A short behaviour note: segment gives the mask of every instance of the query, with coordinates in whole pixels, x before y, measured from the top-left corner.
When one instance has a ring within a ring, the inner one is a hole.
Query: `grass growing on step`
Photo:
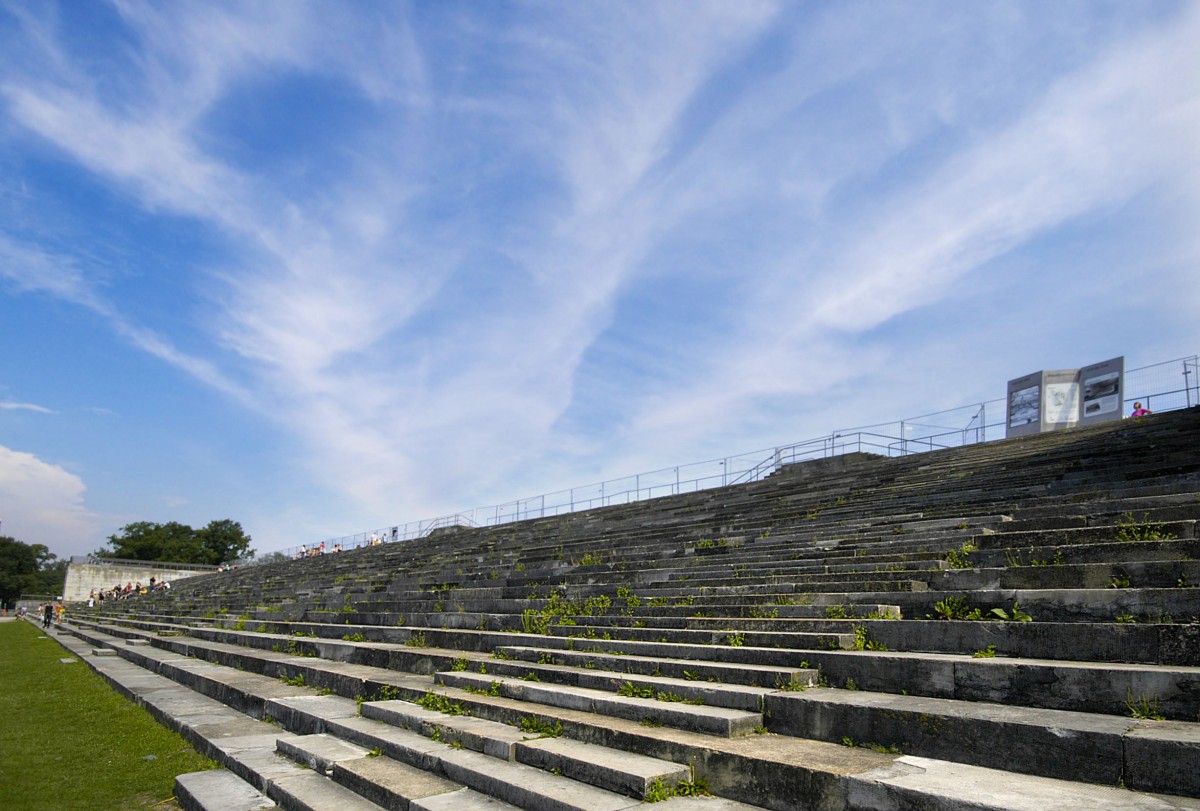
[[[997,654],[997,650],[995,645],[990,645],[983,649],[977,650],[971,655],[975,658],[994,658]]]
[[[677,796],[684,797],[691,797],[710,796],[706,780],[703,776],[696,776],[694,764],[691,768],[690,780],[682,781],[673,787],[665,785],[660,778],[654,778],[644,798],[644,803],[657,803]],[[764,727],[763,732],[767,732]]]
[[[471,685],[467,685],[463,689],[472,694],[485,695],[495,697],[501,697],[503,684],[499,681],[493,680],[488,688],[475,687]]]
[[[862,625],[859,625],[854,628],[854,650],[861,651],[887,651],[888,647],[884,644],[873,639],[868,628]]]
[[[1037,559],[1032,557],[1032,547],[1030,550],[1031,557],[1029,565],[1033,567],[1042,567],[1063,565],[1065,562],[1064,554],[1062,549],[1057,549],[1053,558],[1043,559]]]
[[[217,764],[195,752],[179,735],[159,725],[145,710],[111,690],[98,675],[77,659],[70,665],[60,662],[70,654],[51,638],[29,624],[15,621],[0,624],[0,715],[5,718],[0,743],[0,801],[4,808],[25,811],[58,811],[62,809],[162,809],[172,796],[176,774],[217,768]]]
[[[279,677],[279,680],[288,685],[302,687],[308,686],[303,674],[298,675],[290,678],[284,675]]]
[[[430,691],[416,702],[423,708],[427,710],[439,712],[450,715],[469,715],[470,713],[462,702],[455,701],[443,695]]]
[[[982,609],[970,605],[965,596],[950,596],[939,601],[933,606],[937,619],[950,620],[981,621],[987,620],[1000,621],[1031,622],[1033,617],[1019,608],[1019,604],[1015,601],[1010,611],[997,607],[985,613]],[[926,619],[935,619],[933,615],[926,615]]]
[[[617,692],[618,695],[623,697],[646,698],[652,698],[654,695],[654,688],[647,686],[639,686],[627,681],[619,685]]]
[[[1129,717],[1140,720],[1166,720],[1159,710],[1159,701],[1156,697],[1152,699],[1144,695],[1134,698],[1131,688],[1127,693],[1125,704]]]
[[[964,569],[971,568],[971,563],[967,555],[973,552],[978,551],[979,547],[973,540],[969,540],[962,543],[958,549],[947,552],[943,557],[943,559],[951,569]]]
[[[987,614],[985,618],[991,620],[1021,622],[1032,622],[1032,616],[1020,609],[1018,602],[1014,601],[1012,608],[1007,611],[1001,607],[994,608]]]
[[[1114,575],[1110,576],[1109,580],[1105,587],[1111,589],[1122,589],[1130,587],[1130,579],[1126,576],[1118,575]]]
[[[426,640],[426,636],[424,632],[414,632],[404,643],[405,646],[420,648],[428,647]]]
[[[300,648],[294,640],[289,640],[288,642],[276,644],[272,646],[271,650],[275,652],[283,653],[288,655],[315,658],[318,654]]]
[[[647,791],[643,801],[646,803],[655,803],[667,800],[675,795],[671,788],[665,785],[661,778],[655,778],[651,783]]]
[[[525,609],[522,613],[522,631],[526,633],[544,635],[549,633],[549,627],[554,619],[561,624],[575,624],[574,615],[592,616],[604,615],[611,607],[612,599],[606,595],[595,596],[587,599],[581,604],[570,600],[558,591],[552,591],[541,609]],[[537,598],[531,594],[531,599]]]
[[[888,754],[903,755],[903,751],[897,747],[884,745],[871,742],[856,742],[848,736],[843,736],[841,741],[842,745],[851,748],[866,748],[884,754]]]
[[[535,716],[524,716],[520,719],[519,727],[522,732],[540,737],[558,737],[562,735],[563,729],[561,721],[557,720],[552,722],[541,719]]]
[[[1117,526],[1116,541],[1132,543],[1175,540],[1177,536],[1165,531],[1164,524],[1145,521],[1149,514],[1144,513],[1140,522],[1130,513],[1124,513],[1118,521]]]
[[[375,701],[389,701],[399,699],[399,689],[393,685],[382,685],[376,692],[372,700]]]
[[[785,680],[781,677],[778,677],[775,685],[776,689],[789,692],[794,691],[805,691],[811,686],[807,679],[800,674],[792,674],[789,679]],[[806,668],[808,663],[804,661],[801,666]]]

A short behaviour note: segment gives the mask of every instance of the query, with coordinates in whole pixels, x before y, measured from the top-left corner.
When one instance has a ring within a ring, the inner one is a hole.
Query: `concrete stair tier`
[[[185,808],[616,809],[657,802],[665,809],[1200,809],[1200,408],[1145,418],[893,459],[855,454],[784,467],[762,481],[492,528],[446,530],[416,541],[188,578],[164,594],[70,610],[61,637],[93,667],[221,762],[227,771],[180,778],[178,793]]]

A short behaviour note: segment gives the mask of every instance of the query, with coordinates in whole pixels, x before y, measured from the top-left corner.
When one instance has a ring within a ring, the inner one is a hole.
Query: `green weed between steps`
[[[644,803],[657,803],[677,796],[682,797],[701,797],[710,795],[706,780],[703,775],[697,775],[693,764],[690,768],[690,780],[682,781],[674,786],[667,786],[659,777],[652,781],[644,799]]]
[[[520,719],[519,726],[520,730],[524,733],[541,737],[558,737],[562,735],[563,729],[561,721],[557,720],[550,722],[539,718],[535,716],[524,716]]]
[[[169,808],[176,774],[217,768],[217,764],[194,751],[179,735],[158,725],[146,711],[111,690],[89,667],[27,622],[0,622],[0,714],[5,719],[0,741],[0,800],[4,808],[25,811],[160,809]],[[71,665],[59,660],[71,657]]]
[[[1130,513],[1126,513],[1118,520],[1117,527],[1116,540],[1120,542],[1130,542],[1134,543],[1172,540],[1176,540],[1176,535],[1166,532],[1163,524],[1146,522],[1148,515],[1144,513],[1140,522]]]
[[[951,569],[964,569],[971,568],[971,563],[967,555],[973,552],[978,551],[979,547],[973,540],[968,540],[961,545],[959,549],[947,552],[943,557],[943,559]]]
[[[1018,603],[1014,602],[1011,610],[996,607],[985,613],[982,609],[971,606],[964,596],[951,596],[943,599],[934,604],[933,608],[937,616],[926,615],[927,619],[959,620],[972,621],[1003,621],[1026,622],[1032,621],[1031,615],[1021,610]]]
[[[884,754],[903,755],[902,749],[892,746],[888,746],[871,742],[856,742],[848,736],[843,736],[841,741],[842,745],[851,748],[864,748]]]
[[[425,694],[417,703],[426,710],[441,712],[450,715],[468,715],[470,714],[462,702],[455,701],[445,696],[430,691]]]
[[[1134,697],[1131,688],[1127,693],[1125,704],[1128,717],[1140,720],[1166,720],[1159,710],[1159,699],[1145,696]]]
[[[887,651],[888,647],[884,644],[873,639],[868,628],[862,625],[854,627],[854,650],[863,651]]]

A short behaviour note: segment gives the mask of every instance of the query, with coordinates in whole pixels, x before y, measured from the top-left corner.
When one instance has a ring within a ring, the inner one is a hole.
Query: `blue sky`
[[[35,2],[0,3],[0,531],[64,555],[89,552],[128,522],[239,520],[263,551],[502,501],[1002,396],[1006,380],[1037,369],[1074,367],[1122,354],[1132,366],[1196,353],[1200,276],[1200,4],[1181,2],[544,2]]]

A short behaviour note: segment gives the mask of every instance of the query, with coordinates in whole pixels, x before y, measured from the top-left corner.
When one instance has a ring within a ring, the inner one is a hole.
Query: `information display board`
[[[1006,436],[1014,437],[1122,418],[1124,360],[1123,356],[1078,369],[1043,370],[1008,381]]]
[[[1082,396],[1080,424],[1088,424],[1121,418],[1123,411],[1123,387],[1124,360],[1123,356],[1084,367],[1080,370]]]
[[[1042,372],[1037,372],[1008,382],[1006,436],[1019,436],[1041,432]]]

